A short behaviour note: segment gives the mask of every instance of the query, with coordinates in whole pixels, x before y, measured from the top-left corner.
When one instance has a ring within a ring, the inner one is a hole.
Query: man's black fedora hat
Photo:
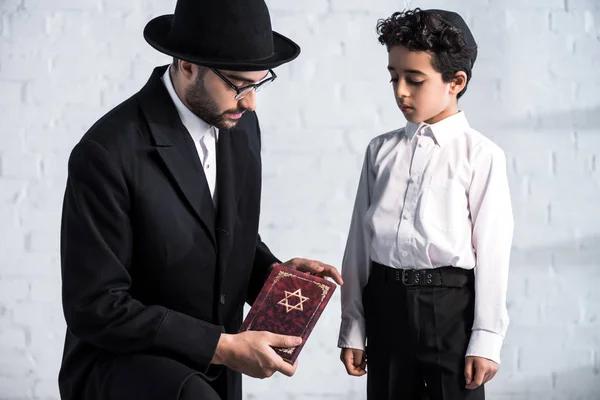
[[[178,0],[174,14],[156,17],[147,24],[144,30],[144,37],[151,46],[163,53],[195,64],[222,69],[242,71],[254,71],[270,69],[295,59],[300,53],[300,47],[291,40],[272,30],[269,12],[264,0]]]

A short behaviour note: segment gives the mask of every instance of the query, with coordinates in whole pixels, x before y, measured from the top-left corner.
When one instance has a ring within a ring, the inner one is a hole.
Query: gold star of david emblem
[[[286,313],[288,313],[292,310],[296,310],[303,311],[303,303],[309,299],[308,297],[302,296],[301,289],[298,289],[294,292],[285,291],[285,298],[279,301],[278,304],[286,307]],[[298,303],[294,305],[289,304],[289,299],[295,297],[299,299]]]

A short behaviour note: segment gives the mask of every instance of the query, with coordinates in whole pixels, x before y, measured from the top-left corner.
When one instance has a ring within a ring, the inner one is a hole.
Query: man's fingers
[[[472,358],[468,357],[466,359],[465,371],[464,376],[465,374],[465,382],[468,387],[471,383],[473,379],[473,364],[474,360]]]
[[[334,267],[333,266],[329,266],[326,270],[326,275],[330,277],[339,285],[343,285],[343,280],[341,275],[338,270]]]
[[[293,376],[296,371],[297,367],[297,362],[292,365],[287,362],[277,355],[275,356],[280,359],[276,361],[276,364],[275,369],[285,375],[289,377]]]
[[[299,258],[289,260],[296,265],[297,270],[316,274],[325,277],[330,277],[339,285],[343,285],[343,280],[341,275],[336,268],[332,266],[318,261]]]
[[[324,277],[329,277],[333,279],[338,285],[343,285],[343,280],[341,275],[337,269],[333,266],[316,261],[311,261],[310,266],[311,271],[315,272]]]
[[[278,334],[270,334],[268,340],[268,344],[272,346],[277,347],[288,348],[297,346],[302,343],[302,338],[293,336],[282,335]]]

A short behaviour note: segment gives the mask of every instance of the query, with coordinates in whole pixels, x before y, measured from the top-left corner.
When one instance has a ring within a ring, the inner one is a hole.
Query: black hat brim
[[[144,30],[144,38],[151,46],[160,52],[195,64],[213,68],[240,71],[259,71],[274,68],[295,59],[300,53],[300,47],[290,39],[278,33],[273,31],[273,38],[274,52],[272,56],[261,60],[220,60],[206,57],[200,54],[195,54],[188,49],[177,48],[177,45],[169,41],[169,34],[173,18],[172,14],[157,17],[148,22]]]

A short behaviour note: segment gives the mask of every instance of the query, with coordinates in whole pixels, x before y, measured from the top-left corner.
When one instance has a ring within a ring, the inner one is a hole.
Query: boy
[[[508,268],[513,231],[513,219],[504,153],[501,149],[469,126],[463,112],[458,109],[457,100],[465,93],[477,52],[476,43],[464,20],[455,12],[421,9],[395,13],[378,24],[379,41],[387,46],[391,81],[397,103],[407,121],[406,127],[374,138],[367,147],[342,268],[342,319],[338,347],[342,348],[341,358],[350,376],[364,376],[368,364],[367,394],[369,400],[416,399],[426,395],[431,399],[484,399],[483,384],[494,377],[500,362],[500,350],[507,327],[506,294]]]

